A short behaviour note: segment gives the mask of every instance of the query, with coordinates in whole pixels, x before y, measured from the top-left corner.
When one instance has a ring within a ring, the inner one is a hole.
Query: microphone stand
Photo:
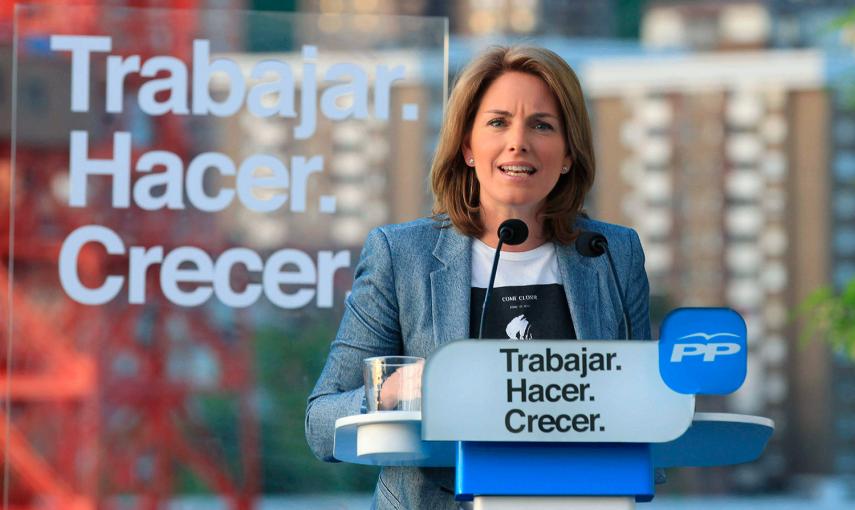
[[[498,264],[503,244],[514,245],[522,244],[528,238],[528,227],[522,220],[516,219],[508,219],[501,223],[497,231],[498,243],[494,258],[488,286],[486,291],[481,313],[478,338],[483,339],[483,331],[487,308],[494,284]]]
[[[481,313],[478,338],[483,340],[483,331],[487,308],[489,299],[491,295],[497,270],[500,255],[503,244],[503,240],[500,236],[494,258],[489,282],[486,291]]]

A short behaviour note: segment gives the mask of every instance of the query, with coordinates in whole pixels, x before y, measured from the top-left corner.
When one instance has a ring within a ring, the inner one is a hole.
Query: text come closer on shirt
[[[532,250],[521,252],[502,252],[484,326],[484,339],[575,339],[576,335],[558,268],[557,254],[553,243],[546,243]],[[489,281],[495,250],[476,238],[472,245],[472,272],[470,307],[470,338],[477,338],[484,298]]]

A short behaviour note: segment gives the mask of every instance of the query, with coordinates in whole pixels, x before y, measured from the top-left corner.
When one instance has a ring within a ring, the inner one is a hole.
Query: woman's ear
[[[464,160],[469,167],[474,167],[474,159],[472,149],[471,151],[470,137],[467,135],[464,139],[461,148],[461,150]]]
[[[573,162],[572,157],[568,154],[564,159],[562,162],[562,166],[561,173],[564,174],[569,173],[569,172],[572,167]]]

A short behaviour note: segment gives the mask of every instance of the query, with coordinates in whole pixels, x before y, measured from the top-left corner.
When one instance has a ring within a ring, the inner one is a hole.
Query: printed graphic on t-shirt
[[[512,286],[494,288],[491,296],[484,327],[484,338],[495,339],[507,338],[520,340],[535,339],[572,339],[576,338],[563,286],[559,284],[544,284],[540,285]],[[470,310],[470,337],[477,339],[483,301],[487,289],[475,287],[471,289]]]

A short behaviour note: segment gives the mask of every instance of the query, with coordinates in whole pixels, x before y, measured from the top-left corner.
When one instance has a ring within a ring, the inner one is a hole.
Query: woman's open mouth
[[[518,176],[531,175],[536,173],[537,169],[532,166],[526,165],[521,165],[513,164],[511,165],[499,165],[498,167],[501,172],[507,175],[512,176]]]

